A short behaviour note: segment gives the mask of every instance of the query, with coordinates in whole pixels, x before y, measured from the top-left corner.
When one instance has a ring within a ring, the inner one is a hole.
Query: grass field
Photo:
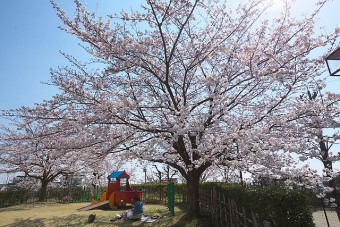
[[[13,227],[18,227],[45,226],[43,227],[56,226],[60,227],[63,226],[116,226],[122,227],[127,226],[179,226],[184,227],[205,226],[199,219],[189,220],[185,220],[185,211],[178,207],[175,207],[175,216],[172,218],[166,206],[148,204],[144,205],[144,213],[151,216],[155,213],[159,213],[162,217],[162,218],[152,223],[149,223],[140,221],[118,220],[114,222],[109,221],[117,214],[121,214],[125,209],[115,211],[109,210],[76,211],[79,208],[89,204],[87,203],[72,203],[68,204],[52,203],[37,203],[33,204],[26,204],[0,209],[0,226]],[[94,223],[87,223],[87,219],[90,214],[97,214]]]

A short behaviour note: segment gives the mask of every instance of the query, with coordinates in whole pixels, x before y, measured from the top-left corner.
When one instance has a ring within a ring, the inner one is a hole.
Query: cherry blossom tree
[[[337,132],[330,137],[321,135],[319,135],[319,153],[320,154],[315,157],[320,160],[322,163],[324,167],[324,172],[325,182],[326,186],[331,187],[333,192],[329,193],[331,196],[331,206],[335,206],[335,207],[339,221],[340,221],[340,191],[339,186],[336,185],[335,179],[338,175],[339,177],[339,172],[333,169],[333,164],[339,161],[340,159],[340,154],[339,150],[335,155],[331,150],[331,148],[339,138],[339,136]]]
[[[281,14],[274,18],[265,13],[269,6],[267,0],[241,1],[238,6],[230,5],[229,1],[207,0],[147,0],[139,12],[113,14],[104,19],[93,12],[89,12],[82,3],[76,0],[76,11],[72,19],[55,3],[51,2],[64,25],[62,29],[81,40],[86,51],[94,57],[86,64],[66,55],[72,66],[59,68],[51,71],[51,83],[62,91],[52,99],[25,111],[32,118],[38,119],[43,118],[55,121],[60,125],[78,129],[83,133],[85,143],[100,141],[102,155],[112,152],[121,152],[128,158],[136,158],[168,165],[177,170],[187,181],[189,216],[199,215],[199,179],[210,166],[219,165],[256,174],[280,176],[296,163],[292,154],[305,149],[306,143],[294,139],[306,128],[306,120],[315,114],[312,104],[302,104],[300,96],[308,89],[312,91],[325,87],[323,72],[324,57],[335,46],[339,45],[339,27],[330,34],[321,33],[314,27],[317,14],[328,0],[319,0],[314,10],[304,17],[294,18],[291,13],[292,5],[288,0]],[[311,127],[310,131],[317,130]]]
[[[338,103],[340,99],[340,95],[333,94],[329,93],[325,94],[316,91],[312,94],[309,90],[306,95],[301,95],[301,100],[314,104],[314,116],[312,116],[306,124],[309,127],[317,130],[312,130],[312,134],[304,138],[311,146],[300,152],[300,160],[318,159],[323,165],[323,173],[322,178],[323,182],[318,182],[325,186],[331,190],[330,194],[334,203],[331,205],[335,205],[339,221],[340,219],[340,191],[335,182],[335,178],[339,175],[339,170],[334,169],[333,166],[340,161],[340,150],[332,149],[332,148],[340,138],[339,132],[340,124],[340,111]],[[327,194],[322,191],[319,191],[319,197],[323,197]],[[327,96],[333,96],[330,98]]]
[[[8,171],[15,172],[19,172],[25,174],[23,179],[26,183],[31,179],[40,182],[40,188],[39,201],[44,201],[46,200],[48,184],[60,176],[66,174],[72,174],[82,169],[85,163],[84,159],[77,154],[74,150],[61,147],[61,141],[57,135],[58,131],[55,127],[39,122],[33,122],[13,121],[11,127],[1,127],[0,140],[0,166]]]

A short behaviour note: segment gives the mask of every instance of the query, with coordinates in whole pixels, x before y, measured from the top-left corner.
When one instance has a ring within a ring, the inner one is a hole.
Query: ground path
[[[316,225],[316,227],[327,227],[327,224],[324,212],[322,211],[315,211],[317,212],[313,212],[314,221]],[[340,225],[340,223],[338,219],[335,211],[327,211],[327,215],[330,226],[331,227],[339,227]]]

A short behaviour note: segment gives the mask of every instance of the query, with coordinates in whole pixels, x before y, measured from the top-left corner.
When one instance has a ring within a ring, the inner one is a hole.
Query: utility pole
[[[144,167],[143,170],[145,177],[145,185],[146,183],[146,167]]]

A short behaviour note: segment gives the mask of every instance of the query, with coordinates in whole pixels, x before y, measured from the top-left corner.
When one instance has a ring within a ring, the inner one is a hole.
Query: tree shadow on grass
[[[192,218],[186,215],[182,215],[184,216],[176,223],[170,226],[179,227],[186,226],[186,225],[198,227],[204,227],[211,226],[212,224],[210,218],[206,216],[202,215],[201,216],[196,218]]]
[[[47,227],[51,226],[56,227],[67,226],[74,227],[78,226],[95,227],[117,226],[118,227],[137,226],[141,227],[154,226],[174,226],[181,227],[186,225],[200,227],[210,226],[212,224],[209,222],[202,222],[202,219],[191,219],[184,214],[186,214],[185,209],[179,208],[177,213],[175,217],[170,217],[170,212],[166,209],[161,209],[150,212],[149,214],[151,217],[153,212],[159,213],[163,217],[151,223],[139,221],[125,220],[109,221],[114,217],[117,212],[112,212],[112,210],[107,210],[107,212],[97,214],[94,223],[87,223],[89,213],[85,213],[79,212],[75,214],[70,213],[70,215],[58,217],[40,218],[20,218],[15,220],[15,223],[4,226],[7,227],[21,227],[32,226]],[[119,213],[123,213],[122,212],[131,207],[126,207],[116,210]],[[94,209],[92,213],[97,213]]]
[[[88,218],[88,215],[84,215],[72,214],[72,215],[61,217],[56,217],[52,219],[49,220],[49,222],[50,226],[59,227],[66,227],[64,226],[70,227],[83,226],[100,227],[111,226],[109,227],[116,226],[123,227],[135,225],[133,221],[124,220],[114,221],[116,222],[109,221],[111,220],[113,215],[112,216],[102,215],[96,215],[96,217],[93,223],[89,223],[87,222]]]
[[[174,218],[170,217],[162,218],[151,223],[139,221],[125,220],[119,220],[112,222],[110,220],[107,216],[97,216],[94,223],[87,223],[87,216],[81,215],[72,214],[67,216],[50,218],[47,220],[43,218],[29,219],[31,218],[23,219],[18,219],[12,224],[7,225],[4,227],[29,227],[33,226],[38,227],[47,227],[51,226],[56,227],[66,227],[64,226],[72,227],[85,226],[98,227],[115,226],[119,227],[136,226],[142,227],[153,226],[169,226],[180,227],[188,225],[198,227],[203,227],[210,226],[210,222],[202,222],[200,219],[196,220],[189,219],[187,216],[183,215],[178,221],[174,223]]]
[[[87,218],[81,215],[76,215],[72,214],[72,215],[61,217],[55,217],[46,219],[44,218],[34,218],[36,219],[29,218],[21,219],[16,219],[14,223],[6,225],[4,226],[7,227],[48,227],[52,226],[55,227],[59,227],[64,226],[62,227],[69,226],[83,226],[88,223],[87,222]]]
[[[2,208],[0,209],[0,213],[2,212],[17,211],[21,211],[28,210],[31,208],[26,208],[22,207],[18,208],[19,207],[8,207],[6,208]]]
[[[58,227],[62,227],[69,226],[67,227],[78,226],[83,226],[87,224],[87,219],[88,217],[84,215],[75,214],[71,214],[71,215],[60,217],[54,217],[49,219],[49,222],[50,226]]]
[[[43,227],[48,226],[45,223],[43,218],[32,219],[28,218],[29,219],[16,219],[14,224],[5,225],[5,227],[26,227],[30,226]]]

